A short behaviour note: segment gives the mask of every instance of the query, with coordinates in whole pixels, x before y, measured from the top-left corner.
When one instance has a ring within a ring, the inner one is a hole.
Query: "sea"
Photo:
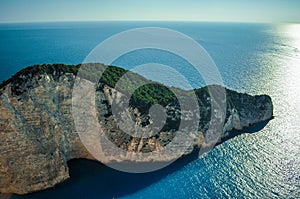
[[[227,23],[207,22],[154,22],[133,21],[129,22],[108,21],[104,22],[64,22],[0,24],[0,81],[7,79],[20,70],[31,65],[49,63],[79,64],[83,62],[88,54],[99,44],[112,36],[121,32],[136,28],[153,27],[166,28],[181,32],[193,39],[206,50],[216,65],[226,87],[244,93],[248,93],[253,95],[266,94],[271,96],[274,107],[274,118],[260,130],[252,133],[243,133],[218,145],[208,153],[200,157],[196,154],[182,159],[161,170],[140,174],[132,174],[114,170],[98,162],[86,160],[73,160],[68,163],[70,167],[70,179],[50,189],[26,195],[12,195],[11,199],[46,199],[50,198],[81,199],[118,198],[122,199],[155,198],[284,198],[300,198],[300,33],[300,24]],[[131,69],[139,65],[149,63],[160,63],[181,70],[183,75],[188,79],[193,88],[203,87],[206,83],[200,78],[195,77],[193,71],[185,60],[168,52],[163,52],[152,49],[144,49],[137,51],[131,52],[115,60],[113,64],[127,69]],[[174,86],[181,86],[167,76],[161,79],[162,83]]]

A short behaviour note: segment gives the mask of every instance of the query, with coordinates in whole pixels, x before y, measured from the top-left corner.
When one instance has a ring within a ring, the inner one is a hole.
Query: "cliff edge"
[[[24,69],[0,85],[0,193],[11,193],[24,194],[49,188],[69,178],[67,160],[78,158],[95,159],[83,145],[75,127],[74,119],[72,115],[72,90],[78,70],[80,66],[55,64],[53,65],[37,65]],[[96,114],[104,132],[116,146],[124,150],[145,153],[160,149],[170,142],[178,129],[178,125],[182,119],[179,105],[171,91],[165,87],[154,82],[147,86],[142,87],[134,93],[130,102],[131,107],[128,111],[137,126],[146,126],[152,123],[148,109],[153,104],[158,103],[165,107],[167,114],[166,123],[158,135],[147,138],[136,138],[124,133],[117,125],[111,109],[112,99],[124,94],[113,87],[119,78],[128,71],[117,67],[109,66],[95,88]],[[230,135],[233,130],[240,130],[270,120],[273,114],[273,105],[270,97],[266,95],[251,96],[226,89],[226,115],[221,134],[220,140]],[[197,97],[200,114],[199,126],[192,144],[186,154],[198,149],[203,145],[206,132],[208,128],[211,116],[211,100],[207,87],[193,90]],[[139,75],[131,73],[140,81],[149,81]],[[178,89],[182,94],[190,92]],[[98,67],[105,66],[98,63]],[[163,161],[163,158],[156,160]]]

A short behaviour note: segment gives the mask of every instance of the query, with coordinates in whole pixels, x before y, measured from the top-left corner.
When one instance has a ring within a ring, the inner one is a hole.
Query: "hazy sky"
[[[173,21],[220,21],[263,22],[300,22],[300,0],[0,0],[0,22],[18,22],[53,21],[82,21],[121,20],[158,20]]]

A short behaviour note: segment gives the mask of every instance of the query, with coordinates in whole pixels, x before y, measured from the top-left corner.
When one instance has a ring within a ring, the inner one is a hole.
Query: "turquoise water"
[[[216,63],[226,86],[242,92],[253,94],[267,94],[272,97],[274,105],[274,119],[267,124],[264,129],[256,133],[240,135],[217,146],[209,153],[203,157],[174,166],[154,173],[137,175],[121,173],[102,166],[94,162],[85,161],[71,162],[71,169],[72,179],[50,190],[24,196],[13,196],[12,198],[159,198],[265,198],[300,198],[300,93],[299,89],[300,85],[300,25],[294,24],[277,25],[261,24],[213,23],[139,22],[92,22],[88,23],[0,24],[0,80],[4,80],[25,66],[37,63],[55,63],[59,62],[76,64],[82,62],[89,52],[100,42],[112,35],[131,28],[150,26],[171,28],[188,35],[204,46]],[[185,61],[167,53],[152,51],[133,52],[116,60],[114,64],[128,69],[140,64],[154,61],[175,67],[188,77],[194,87],[198,87],[205,84],[201,79],[197,79]],[[165,82],[172,85],[177,82]]]

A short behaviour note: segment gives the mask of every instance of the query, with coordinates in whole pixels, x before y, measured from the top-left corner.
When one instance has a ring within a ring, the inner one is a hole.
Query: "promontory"
[[[81,65],[45,64],[32,66],[22,70],[0,85],[0,193],[11,193],[24,194],[49,188],[69,178],[69,173],[67,161],[78,158],[96,159],[85,146],[80,138],[72,106],[75,100],[72,96],[73,88],[76,83],[76,76]],[[115,88],[118,81],[128,71],[118,67],[92,63],[89,67],[106,68],[101,77],[94,86],[95,92],[95,113],[102,131],[116,147],[128,152],[147,153],[160,150],[166,146],[175,138],[181,123],[187,121],[196,115],[198,119],[193,121],[197,128],[193,135],[192,141],[183,155],[186,155],[205,146],[207,135],[216,121],[210,121],[215,111],[212,107],[216,98],[211,96],[210,87],[217,91],[223,88],[226,92],[226,100],[221,100],[225,108],[224,116],[218,125],[223,127],[219,130],[218,144],[235,134],[237,130],[241,131],[270,120],[273,115],[273,105],[270,97],[266,95],[253,96],[237,92],[215,85],[208,86],[190,91],[177,88],[171,88],[149,80],[137,74],[129,72],[134,82],[148,82],[134,91],[130,98],[126,111],[116,115],[114,111],[118,112],[118,107],[114,110],[113,106],[114,100],[122,104],[122,100],[126,95],[126,91]],[[153,111],[150,107],[155,104],[159,104],[165,111],[164,124],[158,133],[144,137],[131,135],[126,132],[126,121],[119,126],[118,120],[122,119],[122,115],[127,114],[126,118],[131,120],[137,129],[144,129],[153,123]],[[172,89],[177,91],[181,96],[195,95],[197,100],[197,109],[186,113],[181,111],[181,106]],[[174,157],[156,156],[150,162],[161,161],[169,161]],[[123,159],[117,155],[106,160],[119,163]],[[86,73],[87,83],[96,73],[92,72]],[[124,89],[133,89],[125,86]],[[186,136],[190,136],[189,131]]]

